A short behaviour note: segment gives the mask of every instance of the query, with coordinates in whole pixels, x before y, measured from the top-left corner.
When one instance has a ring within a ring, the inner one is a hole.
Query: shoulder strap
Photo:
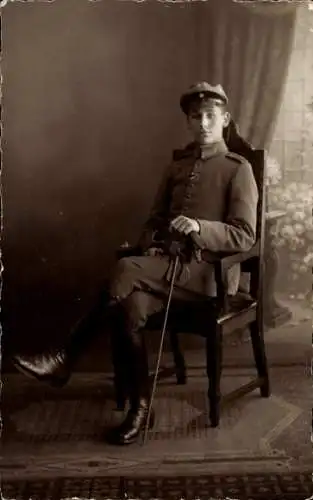
[[[243,163],[247,163],[247,159],[240,155],[236,153],[228,151],[224,156],[236,162],[241,164]]]

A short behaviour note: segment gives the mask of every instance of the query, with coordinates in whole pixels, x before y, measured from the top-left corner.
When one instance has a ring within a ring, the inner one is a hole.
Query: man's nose
[[[208,118],[205,116],[204,115],[201,119],[200,123],[201,127],[202,128],[206,128],[208,126],[209,122]]]

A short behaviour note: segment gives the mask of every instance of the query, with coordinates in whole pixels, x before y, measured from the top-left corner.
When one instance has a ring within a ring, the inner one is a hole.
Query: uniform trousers
[[[111,330],[111,340],[112,356],[115,373],[115,381],[119,387],[124,387],[125,397],[129,399],[131,407],[137,407],[140,399],[149,397],[149,371],[147,357],[141,331],[145,326],[150,316],[161,311],[165,307],[169,291],[169,283],[164,278],[169,264],[168,257],[152,256],[142,256],[140,257],[126,257],[119,260],[110,287],[110,296],[118,299],[119,306]],[[186,302],[203,300],[204,296],[175,285],[172,298],[176,302]]]

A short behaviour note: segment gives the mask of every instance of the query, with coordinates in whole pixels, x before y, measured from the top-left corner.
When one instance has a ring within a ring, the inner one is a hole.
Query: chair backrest
[[[265,222],[265,150],[257,150],[244,139],[240,135],[237,127],[234,121],[231,119],[229,126],[224,131],[224,140],[229,150],[242,156],[248,160],[252,167],[259,193],[259,198],[257,212],[257,223],[256,238],[259,245],[259,258],[255,264],[255,265],[248,267],[243,265],[241,270],[250,272],[252,277],[251,284],[251,292],[255,295],[262,291],[263,265],[264,244]]]

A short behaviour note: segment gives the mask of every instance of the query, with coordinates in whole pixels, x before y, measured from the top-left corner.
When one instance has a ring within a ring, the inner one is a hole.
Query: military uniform
[[[244,158],[229,152],[224,142],[224,140],[213,145],[201,147],[194,144],[188,145],[185,149],[174,152],[173,161],[166,170],[157,195],[152,211],[143,231],[139,244],[145,249],[154,244],[154,240],[162,239],[169,226],[169,222],[180,214],[198,220],[200,227],[200,236],[203,247],[213,252],[246,251],[253,245],[255,238],[258,191],[251,166]],[[111,285],[111,295],[124,299],[136,290],[164,295],[168,292],[168,283],[164,278],[168,264],[168,256],[151,256],[127,257],[119,261],[114,279]],[[213,267],[206,262],[198,263],[194,258],[189,266],[189,273],[176,281],[174,296],[188,300],[196,299],[201,295],[216,296],[216,286]],[[228,292],[231,296],[237,292],[240,276],[240,267],[236,266],[229,271],[228,280]],[[156,311],[157,301],[162,308],[163,302],[160,297],[149,302],[151,309],[151,313]],[[149,317],[150,311],[145,311]]]
[[[112,354],[115,371],[116,388],[122,387],[130,403],[130,409],[121,426],[114,430],[110,439],[119,444],[129,444],[136,439],[146,422],[150,388],[146,354],[141,342],[140,329],[144,327],[149,316],[162,309],[169,290],[169,283],[166,277],[169,263],[167,255],[147,256],[145,250],[168,236],[170,222],[180,215],[197,220],[199,225],[199,237],[203,247],[213,252],[246,251],[253,245],[255,239],[258,193],[251,166],[245,159],[228,151],[224,141],[220,140],[212,145],[200,146],[193,142],[181,150],[174,152],[173,160],[165,172],[149,218],[143,229],[139,245],[143,251],[143,256],[123,258],[119,261],[110,287],[106,309],[115,312],[112,316],[111,327]],[[32,358],[15,356],[14,362],[17,368],[39,379],[61,384],[68,380],[72,364],[78,355],[91,340],[93,325],[98,323],[98,310],[104,307],[101,301],[93,316],[82,323],[69,339],[66,346],[56,354]],[[188,273],[182,273],[175,285],[173,297],[184,301],[196,300],[214,296],[216,291],[213,269],[209,264],[192,259]],[[227,104],[227,97],[220,85],[212,86],[205,82],[201,82],[191,88],[181,97],[180,106],[187,115],[193,105],[197,105],[207,98],[217,104]],[[228,294],[235,294],[239,286],[240,268],[234,266],[228,273]]]
[[[212,145],[201,146],[193,143],[182,150],[174,152],[172,163],[165,171],[149,218],[143,230],[139,243],[143,251],[155,245],[155,241],[164,239],[169,230],[169,222],[181,215],[197,220],[202,247],[213,252],[228,252],[245,251],[251,248],[255,240],[258,195],[258,191],[251,165],[243,157],[229,152],[224,141],[222,140]],[[118,262],[115,275],[110,288],[110,296],[118,298],[123,308],[124,323],[112,331],[112,352],[116,380],[121,387],[127,387],[126,395],[134,412],[129,414],[129,424],[118,430],[113,442],[124,444],[131,442],[142,428],[150,392],[147,360],[140,333],[150,316],[162,310],[169,290],[169,282],[165,279],[168,266],[168,255],[125,257]],[[216,295],[216,286],[213,266],[205,262],[198,262],[194,257],[189,265],[189,273],[182,274],[175,284],[173,298],[182,301],[192,301]],[[240,265],[235,265],[228,271],[228,294],[236,294],[240,279]]]

